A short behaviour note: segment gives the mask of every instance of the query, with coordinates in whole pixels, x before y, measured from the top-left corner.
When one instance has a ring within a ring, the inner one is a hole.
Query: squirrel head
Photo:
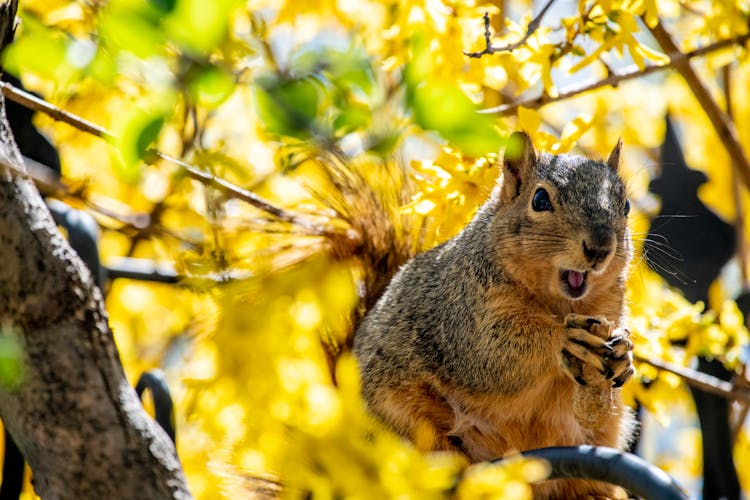
[[[609,289],[623,274],[631,253],[630,237],[627,226],[629,207],[625,185],[618,172],[622,142],[618,141],[606,162],[568,154],[556,155],[535,153],[529,135],[518,131],[510,137],[519,153],[505,159],[502,176],[494,201],[493,231],[497,237],[497,258],[514,279],[522,283],[533,293],[556,299],[575,301],[600,292],[609,294]]]

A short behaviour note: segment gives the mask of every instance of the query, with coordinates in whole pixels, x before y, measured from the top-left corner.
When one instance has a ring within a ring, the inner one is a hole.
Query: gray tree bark
[[[24,353],[24,374],[19,386],[7,387],[0,384],[0,416],[32,468],[35,491],[44,499],[190,498],[184,475],[172,442],[147,414],[125,376],[107,319],[101,292],[94,284],[90,273],[59,232],[34,184],[22,174],[23,165],[5,117],[5,102],[0,98],[0,321],[4,330],[12,329],[20,334]],[[0,42],[11,40],[16,0],[0,1]]]

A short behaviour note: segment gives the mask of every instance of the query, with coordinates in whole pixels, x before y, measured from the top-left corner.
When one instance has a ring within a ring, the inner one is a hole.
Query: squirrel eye
[[[546,190],[542,188],[536,190],[532,199],[532,209],[535,211],[552,211],[552,204],[550,200],[549,196]]]
[[[624,214],[627,216],[629,214],[631,206],[630,205],[630,201],[627,199],[626,198],[624,210]]]

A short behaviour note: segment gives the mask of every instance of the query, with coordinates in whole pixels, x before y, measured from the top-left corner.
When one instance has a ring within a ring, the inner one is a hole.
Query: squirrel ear
[[[521,189],[530,177],[531,170],[537,161],[536,153],[533,147],[530,136],[524,131],[514,133],[509,137],[504,155],[503,182],[501,196],[504,201],[509,201],[515,198],[520,193]]]
[[[620,164],[620,154],[622,147],[623,142],[621,136],[607,159],[607,163],[611,169],[617,172],[619,168]]]

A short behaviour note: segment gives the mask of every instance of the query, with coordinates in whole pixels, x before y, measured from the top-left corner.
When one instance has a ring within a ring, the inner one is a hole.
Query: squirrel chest
[[[371,411],[423,450],[455,450],[476,461],[501,457],[510,452],[539,447],[585,444],[623,446],[628,439],[629,427],[618,389],[632,374],[632,345],[624,328],[624,280],[631,249],[626,221],[629,208],[624,185],[618,174],[620,143],[605,163],[574,155],[536,155],[527,134],[518,133],[511,137],[521,145],[521,155],[504,160],[502,179],[468,226],[457,237],[412,259],[399,271],[375,306],[369,311],[355,334],[354,351],[360,366],[363,394]],[[571,494],[610,494],[603,485],[572,480],[553,487]]]

